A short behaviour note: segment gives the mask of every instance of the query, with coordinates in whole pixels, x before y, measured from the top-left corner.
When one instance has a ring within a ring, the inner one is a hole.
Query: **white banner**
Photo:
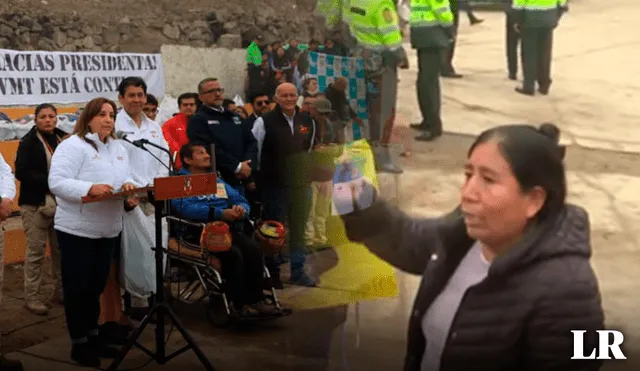
[[[117,87],[124,78],[134,76],[143,78],[147,84],[149,93],[159,97],[164,96],[165,90],[164,70],[161,54],[106,53],[19,51],[0,49],[0,105],[35,105],[43,103],[73,103],[86,102],[97,97],[104,97],[114,100],[118,99]]]

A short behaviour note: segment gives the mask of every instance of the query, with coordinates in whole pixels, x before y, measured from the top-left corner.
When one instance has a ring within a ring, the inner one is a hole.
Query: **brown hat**
[[[332,107],[332,105],[330,101],[324,98],[319,98],[315,101],[314,106],[317,111],[321,113],[329,113],[333,112]]]

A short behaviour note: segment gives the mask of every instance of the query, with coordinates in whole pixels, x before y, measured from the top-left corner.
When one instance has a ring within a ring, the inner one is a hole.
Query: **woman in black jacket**
[[[586,371],[599,370],[602,360],[573,361],[573,330],[586,330],[585,348],[588,355],[597,345],[596,330],[604,328],[600,294],[597,281],[589,261],[591,254],[588,214],[582,208],[565,204],[566,181],[561,149],[548,125],[541,130],[526,125],[514,125],[494,128],[482,133],[469,150],[460,206],[451,214],[435,219],[414,219],[382,202],[343,216],[350,239],[363,242],[371,251],[400,269],[423,277],[410,320],[405,371],[554,371],[559,370]]]
[[[55,199],[50,193],[48,185],[48,177],[51,158],[58,144],[66,134],[62,131],[56,128],[57,118],[57,110],[52,104],[41,104],[35,108],[35,125],[21,140],[16,154],[15,175],[20,182],[20,190],[19,203],[23,225],[27,239],[27,248],[24,263],[25,301],[25,307],[32,312],[39,315],[46,315],[48,310],[47,305],[54,303],[61,304],[60,257],[57,240],[53,228],[53,218],[56,207]],[[48,303],[42,303],[39,298],[39,294],[42,278],[42,267],[44,260],[47,239],[50,245],[52,258],[52,266],[54,290]]]

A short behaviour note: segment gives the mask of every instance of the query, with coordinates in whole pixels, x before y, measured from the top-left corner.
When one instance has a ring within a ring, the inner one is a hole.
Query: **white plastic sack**
[[[0,141],[7,141],[16,139],[16,135],[15,126],[12,121],[0,121]]]
[[[26,123],[19,122],[14,122],[13,124],[15,132],[16,139],[20,139],[26,135],[35,125],[35,123],[33,120]]]
[[[161,126],[168,120],[174,116],[174,114],[179,113],[179,108],[178,104],[177,99],[172,97],[166,94],[158,108],[158,113],[156,118],[156,122]]]
[[[236,94],[233,100],[236,106],[241,107],[245,104],[241,96],[237,94]]]
[[[143,298],[155,292],[156,286],[156,274],[155,253],[152,249],[155,244],[155,217],[152,215],[147,218],[140,208],[138,206],[130,212],[126,212],[123,219],[123,227],[121,249],[121,262],[120,281],[124,289],[133,296]],[[163,245],[165,248],[168,244],[168,228],[166,218],[162,220],[163,237]],[[165,266],[165,258],[163,254],[163,273]]]
[[[406,24],[408,21],[410,16],[410,12],[411,12],[409,0],[400,0],[397,6],[398,11],[398,15],[402,22]]]
[[[59,115],[58,118],[57,122],[56,127],[66,133],[69,134],[73,132],[75,126],[75,122],[70,119],[70,116],[66,115]]]

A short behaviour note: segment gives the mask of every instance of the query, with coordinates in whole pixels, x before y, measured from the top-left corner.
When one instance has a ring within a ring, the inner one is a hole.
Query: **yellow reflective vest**
[[[361,47],[372,50],[385,51],[387,50],[394,51],[402,48],[403,37],[400,29],[397,11],[393,0],[350,0],[350,6],[347,15],[351,32],[353,36]]]
[[[558,24],[560,17],[563,12],[567,11],[567,0],[513,0],[511,11],[514,17],[514,21],[526,28],[555,28]]]
[[[325,20],[325,26],[330,29],[334,29],[338,27],[341,22],[348,22],[348,12],[350,0],[318,0],[316,10],[319,14],[323,16]]]
[[[452,27],[454,19],[449,0],[411,0],[411,10],[409,20],[409,24],[412,29],[415,28]]]

